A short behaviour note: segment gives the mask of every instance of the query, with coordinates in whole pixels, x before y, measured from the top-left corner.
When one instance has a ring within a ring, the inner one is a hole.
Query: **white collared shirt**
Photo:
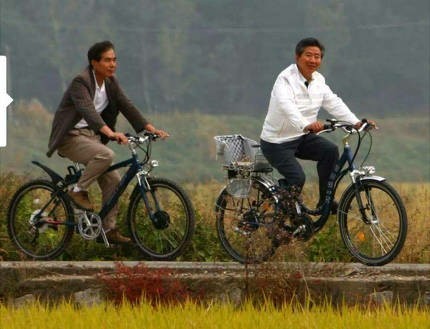
[[[109,102],[107,95],[104,80],[101,86],[98,85],[94,71],[92,71],[96,87],[95,93],[93,101],[95,109],[97,113],[101,113],[107,106]],[[81,128],[89,126],[85,119],[81,119],[75,126],[75,128]]]
[[[294,140],[305,134],[303,130],[307,125],[316,121],[321,106],[334,117],[339,120],[350,122],[354,124],[360,121],[350,110],[342,100],[335,94],[331,90],[325,82],[325,78],[318,72],[314,72],[307,88],[305,84],[306,80],[300,72],[296,64],[292,64],[279,74],[272,89],[268,112],[266,116],[261,134],[261,139],[271,143],[280,143]]]

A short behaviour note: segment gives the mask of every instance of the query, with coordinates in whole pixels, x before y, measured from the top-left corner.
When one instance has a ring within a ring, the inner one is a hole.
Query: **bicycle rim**
[[[218,199],[216,207],[217,221],[217,233],[222,245],[229,255],[240,263],[257,263],[265,261],[271,257],[275,250],[273,241],[273,237],[275,233],[277,208],[276,204],[270,193],[261,185],[254,183],[247,198],[236,198],[232,196],[225,190],[221,193]]]
[[[31,182],[21,187],[16,193],[11,201],[8,213],[8,232],[11,239],[20,250],[29,257],[35,259],[51,259],[59,255],[65,248],[73,233],[72,209],[65,199],[59,196],[53,197],[52,194],[56,188],[48,181],[39,180]]]
[[[151,190],[146,193],[147,198],[150,205],[149,209],[154,215],[154,222],[149,215],[148,210],[140,193],[135,193],[131,200],[128,218],[131,233],[136,243],[146,257],[153,260],[171,260],[176,258],[183,253],[190,241],[194,230],[194,211],[191,202],[182,189],[174,183],[165,179],[155,179],[150,181]]]
[[[365,211],[367,222],[363,221],[358,204],[355,191],[351,188],[345,196],[345,200],[340,207],[339,216],[339,220],[342,239],[352,255],[361,262],[367,265],[383,265],[394,259],[402,249],[406,237],[407,227],[407,219],[405,209],[397,193],[391,186],[384,182],[374,181],[363,181],[359,192]]]

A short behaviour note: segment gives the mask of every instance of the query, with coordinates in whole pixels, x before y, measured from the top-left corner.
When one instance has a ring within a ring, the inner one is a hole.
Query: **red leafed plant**
[[[180,303],[190,298],[190,294],[188,290],[179,280],[174,278],[174,272],[166,268],[152,269],[148,268],[145,264],[141,263],[131,267],[127,266],[120,262],[116,262],[114,273],[107,273],[103,272],[97,276],[105,284],[109,296],[117,305],[126,300],[132,304],[136,304],[143,300],[148,301],[153,305],[169,303],[169,304]]]

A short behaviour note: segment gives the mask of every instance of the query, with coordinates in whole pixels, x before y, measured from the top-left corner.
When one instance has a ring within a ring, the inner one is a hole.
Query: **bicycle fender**
[[[380,181],[385,181],[386,179],[386,178],[379,176],[373,175],[371,176],[366,176],[360,177],[360,181],[365,181],[374,180],[378,181],[382,182]]]
[[[254,180],[262,185],[268,189],[269,189],[273,188],[276,184],[273,180],[267,177],[262,176],[260,177],[256,177]]]
[[[361,181],[376,181],[381,182],[386,180],[386,178],[379,176],[373,175],[371,176],[363,176],[358,179]],[[351,189],[356,189],[355,184],[350,184],[343,192],[340,198],[339,203],[339,207],[341,207],[344,201],[344,199]]]
[[[47,173],[50,177],[52,181],[55,185],[62,181],[64,181],[63,180],[62,176],[61,176],[53,170],[37,161],[32,161],[33,164],[39,167]]]

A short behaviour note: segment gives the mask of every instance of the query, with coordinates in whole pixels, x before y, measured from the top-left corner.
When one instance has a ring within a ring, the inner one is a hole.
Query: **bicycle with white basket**
[[[374,175],[375,169],[371,166],[362,166],[370,153],[372,142],[361,166],[357,168],[354,162],[364,137],[372,138],[370,133],[372,126],[364,120],[360,129],[356,130],[352,124],[329,119],[322,132],[331,132],[339,128],[347,132],[343,139],[344,150],[329,178],[325,202],[318,209],[310,209],[299,199],[293,196],[289,199],[288,195],[271,173],[273,169],[261,153],[258,143],[241,135],[226,135],[214,137],[217,147],[217,155],[224,157],[223,169],[227,171],[227,183],[217,198],[215,207],[217,233],[223,247],[231,257],[242,263],[256,263],[268,260],[280,245],[289,243],[293,238],[306,241],[323,228],[330,216],[335,193],[343,177],[349,174],[352,183],[344,190],[340,199],[337,215],[342,240],[353,257],[363,264],[377,266],[386,264],[393,260],[402,249],[407,233],[407,214],[401,198],[393,187],[382,177]],[[352,151],[349,141],[353,135],[358,137],[356,149]]]

